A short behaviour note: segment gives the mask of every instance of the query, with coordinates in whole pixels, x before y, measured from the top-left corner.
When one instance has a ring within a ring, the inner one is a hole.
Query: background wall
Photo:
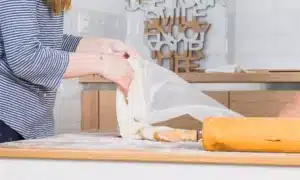
[[[296,0],[250,0],[236,0],[236,6],[235,41],[235,47],[236,49],[234,58],[235,62],[240,64],[248,68],[260,68],[295,69],[299,69],[300,65],[300,53],[299,49],[300,45],[300,17],[299,15],[300,1]]]
[[[126,25],[125,1],[121,0],[106,1],[104,0],[72,0],[72,10],[65,15],[65,20],[64,29],[65,33],[86,36],[94,36],[99,37],[103,36],[121,39],[125,41],[126,34],[127,30]],[[81,107],[80,103],[82,86],[78,82],[78,78],[74,79],[64,80],[58,92],[55,110],[56,129],[57,133],[80,132],[81,124]],[[86,27],[82,26],[87,22]],[[82,28],[78,28],[80,23]],[[119,28],[117,28],[117,21],[118,23]]]
[[[287,0],[283,1],[275,0],[227,0],[229,6],[223,7],[217,3],[215,8],[209,8],[207,20],[213,25],[207,35],[205,51],[207,58],[201,62],[202,68],[210,68],[224,65],[237,63],[247,68],[274,68],[278,69],[289,68],[295,69],[300,67],[300,52],[298,49],[300,41],[300,16],[297,16],[299,12],[300,2],[296,0]],[[125,12],[125,0],[115,0],[111,1],[97,0],[73,0],[73,10],[65,15],[65,32],[77,35],[90,36],[103,36],[121,39],[136,47],[141,54],[146,58],[150,58],[149,50],[143,41],[143,13],[139,11],[135,12]],[[79,84],[77,79],[64,80],[58,94],[55,110],[57,133],[75,132],[79,132],[81,120],[80,93],[82,88]],[[263,84],[197,84],[196,86],[202,90],[217,90],[260,89],[268,88]],[[81,28],[77,27],[81,24]]]

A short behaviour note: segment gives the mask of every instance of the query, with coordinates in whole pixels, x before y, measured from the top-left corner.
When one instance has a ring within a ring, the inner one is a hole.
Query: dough
[[[153,127],[155,126],[147,126],[140,129],[139,133],[143,140],[144,139],[145,139],[153,141],[168,141],[168,138],[164,139],[165,138],[160,138],[160,136],[156,137],[157,135],[157,133],[167,132],[171,132],[175,129],[169,127],[163,126]]]
[[[145,139],[156,141],[171,142],[178,142],[187,141],[194,142],[198,141],[197,134],[197,130],[191,130],[175,129],[167,127],[162,126],[160,127],[155,127],[151,126],[149,127],[144,128],[140,131],[140,135]]]
[[[143,77],[147,74],[147,67],[148,61],[142,59],[134,58],[127,59],[134,70],[134,77],[132,82],[129,88],[128,95],[126,98],[120,89],[117,89],[116,96],[116,111],[120,134],[123,138],[130,139],[145,139],[155,141],[154,135],[157,132],[174,130],[172,128],[166,127],[153,127],[152,125],[145,123],[150,112],[150,106],[145,99],[145,93],[147,93],[147,83]]]
[[[145,94],[144,87],[143,76],[146,71],[146,65],[147,61],[136,58],[129,58],[128,60],[134,71],[134,77],[129,89],[127,98],[120,89],[117,89],[116,96],[116,111],[120,134],[123,138],[132,139],[141,139],[140,130],[145,127],[150,126],[149,124],[143,123],[145,118],[150,111],[147,103],[144,98],[144,92]]]

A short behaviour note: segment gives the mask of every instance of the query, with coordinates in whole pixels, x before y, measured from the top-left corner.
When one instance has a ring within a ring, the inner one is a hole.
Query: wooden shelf
[[[207,73],[199,72],[183,73],[179,73],[178,75],[187,81],[191,83],[293,83],[300,82],[300,71],[281,71],[283,72],[277,71],[256,71],[258,72],[244,73]],[[80,77],[80,83],[111,83],[111,82],[99,76],[93,75],[90,76]]]

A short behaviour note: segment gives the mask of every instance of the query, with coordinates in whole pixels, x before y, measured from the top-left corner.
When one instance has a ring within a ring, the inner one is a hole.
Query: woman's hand
[[[76,52],[81,53],[90,53],[98,55],[101,54],[123,54],[123,55],[127,54],[131,57],[135,57],[140,56],[135,48],[132,47],[117,39],[103,38],[83,38],[80,42],[77,48]]]
[[[123,92],[127,94],[128,89],[133,77],[133,71],[131,67],[127,61],[124,61],[130,57],[138,57],[140,56],[136,50],[136,49],[126,44],[121,41],[116,39],[104,38],[83,38],[80,42],[77,48],[76,53],[82,53],[100,56],[102,57],[102,59],[99,66],[100,70],[99,74],[105,78],[116,83]]]
[[[133,78],[133,70],[130,65],[128,61],[125,60],[127,59],[119,54],[104,54],[102,55],[101,55],[99,68],[100,68],[99,72],[101,76],[116,83],[123,91],[126,94]]]

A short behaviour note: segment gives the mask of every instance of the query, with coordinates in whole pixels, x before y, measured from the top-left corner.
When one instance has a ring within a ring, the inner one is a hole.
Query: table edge
[[[26,148],[19,148],[15,149],[7,148],[0,148],[0,158],[5,159],[40,159],[63,160],[75,160],[98,161],[110,161],[129,162],[152,163],[161,163],[184,164],[210,164],[245,165],[268,166],[300,166],[300,155],[296,154],[277,154],[262,156],[262,153],[255,155],[255,153],[247,154],[239,153],[234,156],[230,156],[226,153],[220,153],[208,152],[205,154],[198,154],[194,153],[188,154],[188,152],[183,153],[157,152],[134,150],[82,150],[60,149],[48,149]]]

